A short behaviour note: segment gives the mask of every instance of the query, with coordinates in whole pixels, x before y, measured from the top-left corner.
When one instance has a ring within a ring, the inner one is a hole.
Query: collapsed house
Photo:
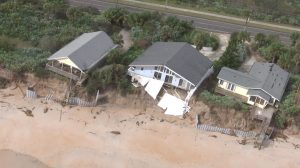
[[[189,44],[184,42],[156,42],[151,46],[140,56],[129,65],[128,73],[132,78],[132,82],[138,82],[138,84],[145,87],[145,89],[153,99],[156,99],[163,85],[170,86],[184,90],[188,93],[185,100],[181,100],[167,93],[162,98],[158,105],[164,109],[165,109],[167,114],[181,115],[189,110],[188,102],[195,91],[208,76],[213,73],[213,69],[212,62]]]
[[[220,94],[232,96],[248,104],[256,106],[263,109],[268,105],[274,106],[278,102],[280,102],[288,82],[289,77],[289,73],[282,69],[277,65],[273,63],[267,63],[255,62],[248,73],[245,73],[225,67],[222,68],[217,77],[218,79],[218,84],[215,91]]]
[[[99,32],[85,33],[83,34],[72,41],[48,58],[48,62],[45,68],[58,74],[66,77],[78,82],[80,84],[86,79],[87,73],[93,68],[102,63],[106,55],[112,50],[117,47],[112,40],[106,33],[102,31],[97,31]]]

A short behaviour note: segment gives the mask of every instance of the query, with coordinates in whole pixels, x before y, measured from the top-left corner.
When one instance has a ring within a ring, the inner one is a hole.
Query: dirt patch
[[[215,61],[219,59],[223,54],[228,46],[229,41],[230,37],[230,35],[229,34],[225,34],[213,33],[216,34],[219,39],[219,48],[215,51],[209,51],[209,50],[207,51],[203,49],[200,52],[207,57],[212,61]]]
[[[47,79],[41,79],[36,77],[32,74],[26,74],[24,78],[24,80],[21,86],[23,90],[27,88],[25,87],[32,86],[33,86],[37,93],[40,97],[44,97],[50,93],[54,95],[56,98],[63,99],[65,98],[66,92],[68,88],[68,82],[52,77],[51,77]]]
[[[123,39],[123,51],[127,51],[133,44],[133,42],[130,36],[130,31],[125,29],[122,29],[119,34],[122,35]]]
[[[196,119],[196,114],[200,114],[200,123],[224,128],[228,128],[246,131],[254,131],[259,130],[261,126],[261,122],[256,120],[252,120],[250,114],[250,112],[245,112],[237,111],[233,109],[225,109],[214,107],[210,107],[202,102],[200,101],[196,101],[198,102],[194,102],[191,106],[193,110],[189,113],[191,120],[190,118],[191,121]]]
[[[0,78],[0,89],[3,89],[7,87],[9,83],[9,81],[3,78]]]

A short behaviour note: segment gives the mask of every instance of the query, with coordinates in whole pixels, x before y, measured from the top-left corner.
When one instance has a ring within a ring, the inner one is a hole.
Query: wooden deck
[[[223,95],[230,96],[238,100],[243,102],[247,102],[248,100],[248,98],[246,97],[232,92],[224,89],[217,86],[216,85],[215,92]]]
[[[46,69],[54,72],[61,75],[76,81],[80,80],[80,77],[73,74],[65,71],[59,68],[46,64]]]

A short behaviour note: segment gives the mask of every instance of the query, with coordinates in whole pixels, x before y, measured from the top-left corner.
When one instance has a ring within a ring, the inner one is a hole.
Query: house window
[[[164,71],[164,67],[160,67],[160,71],[163,72]]]
[[[258,104],[264,105],[265,101],[262,99],[260,99],[260,103]]]
[[[158,67],[156,66],[153,68],[156,70],[158,70]]]
[[[157,72],[155,72],[154,75],[155,78],[160,80],[161,78],[161,73]]]
[[[230,90],[233,91],[235,90],[235,85],[233,83]]]
[[[145,68],[141,67],[141,71],[145,70],[143,69]]]
[[[166,83],[172,83],[173,77],[168,75],[166,75],[165,80]]]
[[[228,91],[231,87],[231,83],[228,83],[227,87]]]
[[[251,96],[250,99],[251,102],[255,102],[256,97],[255,96]]]
[[[229,90],[234,91],[235,89],[235,85],[231,83],[228,83],[227,88]]]
[[[255,101],[255,103],[259,104],[260,100],[261,99],[257,97]]]
[[[183,79],[180,79],[179,82],[178,86],[182,86],[183,82]]]
[[[219,82],[220,85],[223,85],[224,81],[220,79]]]
[[[187,83],[187,87],[185,88],[190,89],[191,84],[189,83]]]
[[[271,98],[269,102],[269,103],[273,104],[271,103],[274,103],[274,98]]]
[[[166,73],[169,73],[169,71],[170,70],[166,69]]]

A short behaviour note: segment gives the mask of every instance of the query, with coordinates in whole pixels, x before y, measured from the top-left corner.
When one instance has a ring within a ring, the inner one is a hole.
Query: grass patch
[[[203,92],[199,94],[198,98],[209,105],[209,106],[213,106],[223,108],[235,109],[236,110],[246,112],[249,110],[249,106],[245,104],[230,97],[224,96],[220,96],[212,93],[208,91],[203,91]]]
[[[245,25],[245,21],[243,18],[233,17],[234,16],[223,17],[221,17],[225,15],[210,13],[206,11],[197,11],[193,8],[189,9],[182,8],[182,5],[177,7],[183,9],[181,10],[174,9],[169,5],[169,3],[167,7],[161,6],[157,6],[158,4],[163,5],[156,2],[151,2],[155,4],[152,5],[148,4],[144,4],[136,2],[124,0],[118,0],[118,3],[121,4],[128,6],[132,6],[145,9],[153,10],[161,12],[164,12],[176,14],[188,16],[195,17],[203,18],[211,20],[215,20],[229,23],[241,25]],[[254,21],[248,23],[248,26],[253,27],[272,30],[274,31],[290,33],[294,31],[300,31],[295,27],[285,25],[281,25],[272,23]],[[116,3],[116,1],[112,0],[107,0],[112,3]],[[189,10],[194,10],[192,11],[187,11]],[[283,27],[287,27],[288,28],[283,28]]]

